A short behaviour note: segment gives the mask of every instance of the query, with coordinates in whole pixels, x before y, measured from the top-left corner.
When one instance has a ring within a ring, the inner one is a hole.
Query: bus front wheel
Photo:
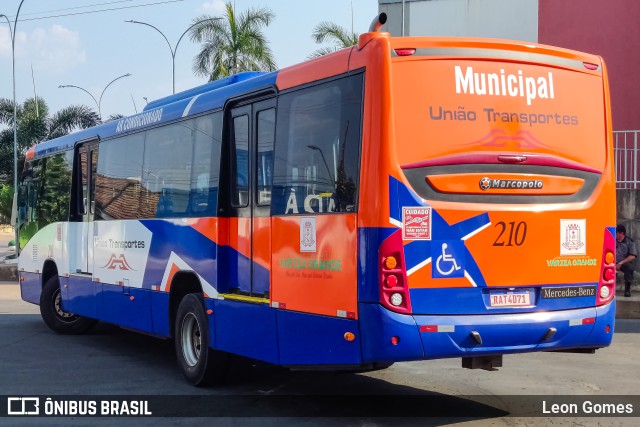
[[[220,383],[226,379],[229,355],[209,347],[209,329],[204,307],[204,301],[202,295],[192,294],[187,294],[181,301],[177,311],[175,326],[175,348],[180,370],[187,381],[193,385],[198,386]]]
[[[41,315],[46,325],[54,331],[60,334],[67,334],[71,335],[84,333],[94,326],[97,322],[97,320],[85,317],[65,311],[62,306],[62,300],[58,276],[52,276],[44,285],[40,298],[40,309]]]

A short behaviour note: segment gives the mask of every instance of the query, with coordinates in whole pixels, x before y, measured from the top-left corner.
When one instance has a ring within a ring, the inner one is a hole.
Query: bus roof
[[[71,149],[79,142],[95,138],[104,139],[131,131],[140,130],[203,112],[222,108],[228,100],[265,89],[283,89],[337,73],[349,70],[352,49],[344,49],[334,53],[273,72],[244,72],[218,80],[150,102],[141,113],[109,122],[55,139],[43,142],[35,146],[33,158],[38,158],[57,152]],[[520,41],[453,37],[392,37],[387,33],[372,32],[361,34],[356,50],[361,51],[372,39],[383,38],[390,40],[389,47],[393,50],[399,47],[418,47],[418,55],[450,57],[453,53],[452,48],[458,48],[457,56],[485,57],[491,60],[497,57],[519,61],[536,59],[544,63],[548,63],[567,68],[579,68],[583,70],[585,66],[593,64],[599,67],[598,71],[602,73],[602,62],[599,57],[575,51]]]
[[[172,95],[150,102],[141,113],[115,120],[38,144],[35,148],[33,158],[43,157],[54,153],[71,149],[79,142],[95,138],[104,139],[130,131],[144,129],[155,125],[198,114],[203,112],[222,108],[228,100],[242,95],[270,88],[275,88],[278,71],[266,73],[262,72],[249,72],[241,73],[218,80]]]

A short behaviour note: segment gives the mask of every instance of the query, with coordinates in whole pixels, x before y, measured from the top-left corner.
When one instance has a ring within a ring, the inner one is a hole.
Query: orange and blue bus
[[[274,72],[242,73],[149,103],[141,113],[38,144],[28,152],[19,190],[17,215],[20,238],[19,271],[22,299],[39,305],[45,323],[57,333],[84,333],[98,320],[174,340],[179,367],[190,384],[222,380],[232,354],[293,368],[378,369],[398,361],[461,358],[463,367],[489,369],[501,366],[503,354],[543,351],[590,352],[610,344],[615,326],[615,182],[607,73],[601,57],[549,46],[495,39],[394,37],[373,27],[353,47]]]

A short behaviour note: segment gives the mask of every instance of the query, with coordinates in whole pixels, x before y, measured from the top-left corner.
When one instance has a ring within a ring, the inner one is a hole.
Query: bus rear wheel
[[[177,311],[175,326],[175,347],[179,368],[186,380],[192,385],[199,386],[223,383],[228,374],[229,354],[209,348],[209,330],[208,323],[204,308],[204,301],[202,295],[188,294],[181,301]]]
[[[71,335],[84,333],[94,326],[97,322],[97,320],[85,317],[65,311],[62,307],[62,303],[61,294],[58,276],[52,276],[44,285],[40,298],[40,308],[41,316],[48,327],[59,334],[67,334]]]

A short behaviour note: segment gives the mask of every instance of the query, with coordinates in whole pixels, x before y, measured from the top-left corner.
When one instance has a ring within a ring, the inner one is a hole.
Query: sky
[[[16,99],[18,103],[34,96],[34,91],[48,103],[50,115],[69,105],[85,105],[97,111],[97,104],[88,93],[76,88],[59,88],[60,84],[82,87],[99,101],[103,118],[115,114],[131,115],[141,111],[146,102],[172,94],[172,59],[169,47],[160,33],[144,25],[126,23],[125,19],[149,23],[163,32],[173,48],[186,29],[201,15],[221,16],[224,9],[224,0],[68,0],[62,1],[40,0],[24,0],[18,19],[15,47]],[[366,32],[372,20],[378,12],[378,0],[228,0],[234,3],[237,13],[252,8],[268,7],[276,17],[264,31],[279,68],[302,62],[315,50],[321,47],[311,39],[314,26],[323,21],[330,21],[349,29],[357,33]],[[206,83],[206,78],[194,76],[192,62],[200,47],[184,36],[176,51],[175,65],[176,93]],[[9,27],[4,18],[0,18],[0,98],[12,99],[12,53]],[[7,15],[13,24],[20,0],[0,0],[0,14]],[[118,79],[105,89],[112,80],[127,73],[132,75]]]

